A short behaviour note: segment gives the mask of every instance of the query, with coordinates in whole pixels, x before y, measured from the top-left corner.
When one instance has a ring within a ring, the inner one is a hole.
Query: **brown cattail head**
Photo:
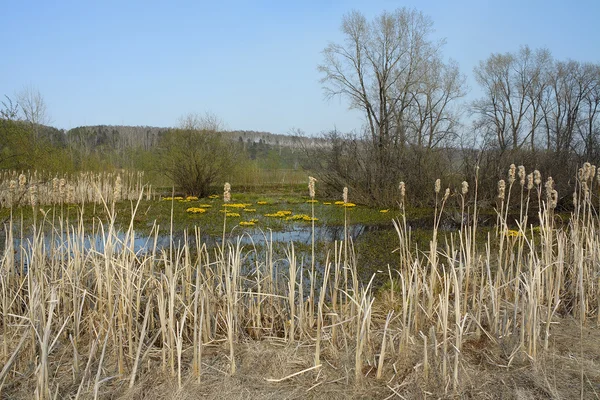
[[[467,181],[463,181],[462,183],[461,192],[463,196],[467,194],[468,192],[469,186]]]
[[[555,209],[557,205],[558,198],[558,194],[556,190],[552,190],[550,194],[549,205],[549,206],[551,209]]]
[[[315,183],[317,180],[313,177],[309,176],[309,185],[308,183],[309,194],[312,199],[314,199],[315,195]]]
[[[441,188],[441,180],[439,178],[435,180],[434,190],[436,194],[440,192]]]
[[[345,187],[343,189],[343,201],[344,203],[348,203],[348,189],[349,188]]]
[[[448,188],[446,188],[444,195],[443,200],[446,201],[450,195],[450,189]]]
[[[227,181],[224,185],[224,193],[223,198],[225,203],[226,203],[230,202],[231,198],[231,187],[229,183]]]
[[[534,186],[534,178],[533,173],[531,173],[527,175],[527,188],[528,190],[532,190]]]
[[[498,199],[502,200],[502,202],[505,198],[505,191],[506,185],[504,180],[500,180],[498,183]]]
[[[399,185],[400,195],[400,200],[402,204],[403,204],[405,200],[406,190],[405,186],[405,182],[401,181]]]
[[[515,164],[511,164],[508,172],[509,180],[508,178],[509,185],[511,185],[515,182],[516,178],[516,168]]]
[[[583,168],[583,179],[584,181],[588,181],[591,177],[591,165],[589,162],[585,162]]]
[[[519,165],[521,166],[518,166],[518,174],[517,172],[520,181],[520,185],[523,187],[525,185],[526,173],[525,168],[523,165]]]
[[[27,183],[27,179],[25,175],[24,174],[20,174],[18,179],[19,185],[21,189],[24,189]]]
[[[545,184],[546,194],[547,194],[547,198],[550,199],[552,190],[554,189],[554,182],[552,177],[550,176],[549,176]]]
[[[535,185],[539,186],[541,184],[542,180],[541,174],[538,170],[534,170],[534,181]]]

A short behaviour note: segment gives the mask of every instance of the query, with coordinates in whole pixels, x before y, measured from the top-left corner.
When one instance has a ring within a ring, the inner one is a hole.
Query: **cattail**
[[[522,165],[521,164],[518,168],[518,176],[520,180],[520,185],[523,187],[525,184],[526,174],[525,167]]]
[[[505,199],[505,189],[506,185],[504,180],[500,180],[498,183],[498,199],[503,200]]]
[[[534,178],[533,173],[531,173],[527,175],[527,188],[528,190],[532,190],[534,186]]]
[[[227,181],[224,185],[224,196],[223,194],[224,203],[226,203],[230,202],[231,198],[231,187],[229,183]]]
[[[73,204],[75,201],[75,189],[73,185],[69,184],[67,184],[66,187],[66,203],[71,204]]]
[[[121,179],[120,175],[117,175],[117,177],[115,183],[113,195],[114,201],[117,202],[121,200],[122,198],[122,186]]]
[[[555,209],[557,205],[558,198],[558,194],[556,190],[552,190],[550,194],[550,198],[549,205],[551,209]]]
[[[309,182],[308,187],[309,191],[309,195],[313,200],[315,196],[315,183],[317,180],[313,177],[309,176]]]
[[[591,165],[589,162],[585,162],[583,168],[583,179],[584,181],[588,181],[590,179],[591,175]]]
[[[441,188],[441,181],[438,177],[435,182],[434,190],[436,194],[440,192]]]
[[[448,188],[446,188],[443,199],[445,201],[447,200],[450,194],[450,189]]]
[[[59,191],[60,201],[63,202],[65,201],[66,189],[66,180],[63,178],[62,177],[59,181]]]
[[[585,179],[584,175],[585,177],[584,169],[579,167],[577,175],[579,181],[584,181]]]
[[[578,201],[577,197],[577,192],[575,192],[577,191],[573,192],[573,202],[574,208],[577,208]]]
[[[463,181],[462,183],[461,192],[463,196],[467,194],[468,192],[469,186],[467,181]]]
[[[550,176],[549,176],[545,184],[546,193],[548,200],[551,198],[551,194],[554,187],[554,182],[552,177]]]
[[[596,167],[595,165],[591,165],[590,174],[590,180],[594,181],[593,180],[596,174]]]
[[[19,181],[19,186],[22,190],[26,186],[27,180],[26,176],[24,174],[20,174],[19,176],[18,183]]]
[[[17,186],[17,182],[14,180],[10,180],[9,185],[9,191],[8,206],[11,207],[12,207],[14,200],[15,191]]]
[[[588,187],[587,181],[582,181],[581,184],[582,190],[584,194],[584,198],[585,200],[589,200],[590,196],[589,185]]]
[[[516,168],[515,164],[511,164],[509,168],[509,172],[508,173],[509,177],[508,182],[509,180],[509,185],[511,185],[515,182],[516,178]]]
[[[343,189],[343,201],[344,203],[348,203],[348,189],[349,188],[345,187]]]
[[[542,180],[541,174],[538,170],[534,170],[534,181],[535,185],[539,186],[541,183],[541,178]]]
[[[31,206],[35,208],[37,206],[38,202],[38,195],[37,186],[35,185],[31,185],[29,188],[30,200]]]
[[[405,182],[401,181],[399,185],[400,195],[401,202],[402,204],[404,203],[406,192],[405,194],[406,189],[405,186]]]

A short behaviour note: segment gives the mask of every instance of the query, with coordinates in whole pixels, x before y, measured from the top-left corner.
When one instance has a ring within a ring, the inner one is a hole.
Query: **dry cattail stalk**
[[[534,178],[533,173],[531,173],[527,175],[527,188],[528,190],[532,190],[534,186]]]
[[[504,180],[500,180],[498,183],[498,199],[503,200],[505,199],[505,191],[506,185]]]
[[[225,203],[226,203],[230,202],[231,198],[231,187],[229,183],[227,181],[224,185],[224,193],[223,198]]]
[[[29,188],[30,200],[31,206],[35,208],[37,206],[38,202],[38,193],[37,186],[35,185],[31,185]]]
[[[313,200],[315,196],[315,183],[317,180],[313,177],[309,176],[309,182],[308,187],[309,191],[309,195]]]
[[[518,176],[520,180],[520,185],[523,187],[525,184],[526,174],[525,167],[522,165],[521,164],[518,168]]]
[[[511,185],[515,182],[516,178],[516,168],[515,164],[511,164],[509,168],[509,173],[508,171],[509,179],[508,178],[509,185]]]
[[[348,203],[348,189],[349,188],[345,187],[343,189],[343,201],[344,203]]]
[[[541,174],[538,170],[534,170],[533,177],[534,175],[534,181],[535,185],[539,186],[541,184],[542,180]]]
[[[122,199],[122,184],[120,175],[118,175],[116,179],[114,188],[113,197],[115,202],[121,201]]]
[[[578,200],[577,192],[575,192],[577,191],[573,192],[573,202],[574,208],[577,208]]]
[[[436,194],[440,192],[441,188],[441,181],[438,177],[435,182],[434,190]]]
[[[469,186],[467,181],[463,181],[462,183],[461,192],[463,196],[467,194],[468,192]]]

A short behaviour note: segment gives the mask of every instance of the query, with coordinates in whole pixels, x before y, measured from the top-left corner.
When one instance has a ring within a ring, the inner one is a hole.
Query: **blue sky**
[[[321,52],[329,42],[341,42],[339,27],[344,14],[356,8],[370,18],[384,11],[404,6],[417,8],[433,19],[436,38],[446,38],[445,57],[455,59],[468,77],[471,91],[467,100],[478,95],[472,76],[473,67],[494,52],[516,51],[524,43],[533,48],[547,47],[556,58],[600,62],[600,2],[596,1],[429,1],[209,1],[22,1],[0,0],[0,96],[11,95],[25,86],[37,87],[44,97],[54,126],[67,129],[84,124],[175,126],[184,113],[210,111],[224,120],[227,128],[288,133],[293,127],[312,134],[338,127],[342,132],[361,128],[361,115],[348,109],[345,99],[324,100],[317,66],[321,61]]]

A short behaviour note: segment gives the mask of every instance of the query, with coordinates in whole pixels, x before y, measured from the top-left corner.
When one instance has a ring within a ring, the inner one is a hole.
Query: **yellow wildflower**
[[[381,213],[385,213],[389,212],[389,209],[383,209],[379,211]]]
[[[201,214],[206,212],[206,209],[198,207],[191,207],[187,209],[186,208],[186,212],[194,214]]]

